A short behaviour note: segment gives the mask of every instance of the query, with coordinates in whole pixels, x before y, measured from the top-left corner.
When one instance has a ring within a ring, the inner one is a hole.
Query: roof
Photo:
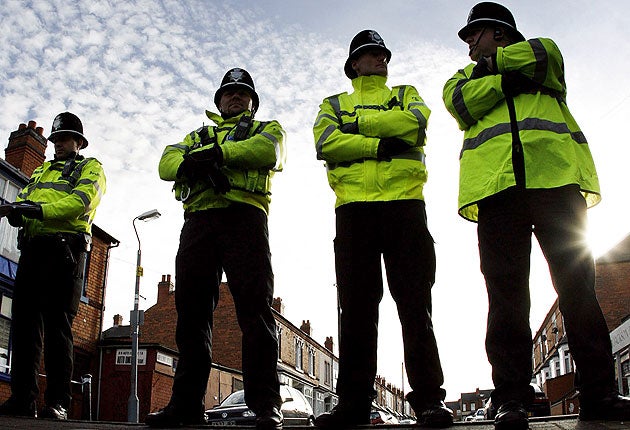
[[[102,336],[103,340],[110,339],[126,338],[130,338],[131,332],[131,325],[117,325],[119,326],[114,326],[102,332]]]
[[[630,233],[616,245],[604,254],[595,260],[599,264],[615,263],[624,262],[630,262]]]

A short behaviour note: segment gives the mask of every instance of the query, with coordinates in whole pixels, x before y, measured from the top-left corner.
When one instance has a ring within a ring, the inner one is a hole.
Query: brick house
[[[139,402],[139,418],[142,422],[148,413],[163,408],[169,402],[178,355],[175,337],[176,313],[174,295],[174,286],[169,275],[164,275],[158,285],[158,296],[156,304],[144,312],[144,320],[140,327],[138,357],[138,378],[137,387]],[[99,378],[102,382],[97,394],[98,412],[97,419],[105,421],[127,421],[127,404],[130,393],[131,365],[131,348],[130,325],[122,325],[122,316],[116,315],[114,319],[114,326],[104,331],[100,345],[102,369]],[[243,388],[240,367],[230,368],[216,363],[216,356],[220,351],[215,323],[213,338],[214,345],[212,369],[208,383],[205,404],[209,408],[217,404],[232,392]]]
[[[278,372],[281,383],[293,386],[303,393],[312,406],[315,416],[332,409],[338,401],[335,391],[338,369],[338,360],[333,351],[333,337],[327,337],[323,346],[313,339],[310,322],[306,320],[298,327],[284,317],[284,307],[280,298],[274,298],[272,306],[277,325],[279,344]],[[177,363],[177,348],[175,342],[176,315],[174,296],[175,285],[171,281],[171,275],[164,275],[158,285],[158,302],[144,312],[144,324],[140,326],[139,349],[138,396],[140,400],[140,420],[144,419],[147,413],[164,407],[170,398],[174,369]],[[213,343],[213,362],[205,402],[208,408],[219,403],[232,392],[243,388],[241,368],[242,355],[241,344],[241,333],[236,317],[233,300],[226,283],[220,283],[220,300],[214,312]],[[100,378],[103,382],[99,395],[100,412],[99,420],[126,421],[127,401],[130,390],[130,347],[129,326],[121,326],[121,316],[116,316],[114,326],[104,332],[101,347],[103,370]],[[392,405],[402,410],[401,392],[382,380],[385,389],[397,394],[392,397]]]
[[[630,269],[630,234],[607,253],[596,259],[596,275],[595,290],[613,341],[613,352],[615,356],[616,376],[620,393],[628,394],[628,382],[630,378],[630,361],[627,335],[625,343],[616,342],[615,339],[625,337],[614,335],[622,330],[630,331]],[[564,327],[564,322],[556,299],[534,337],[533,360],[535,382],[542,387],[550,400],[552,415],[577,413],[579,404],[573,382],[575,371],[575,365],[571,356]]]
[[[78,312],[73,324],[74,346],[74,366],[73,381],[76,381],[69,418],[91,418],[95,409],[95,405],[90,409],[87,399],[91,385],[91,379],[85,375],[95,375],[98,368],[97,344],[103,328],[102,320],[103,315],[108,263],[111,249],[119,245],[118,241],[96,225],[92,226],[93,239],[92,250],[89,256],[86,280]],[[47,143],[42,127],[37,127],[33,120],[26,124],[20,124],[18,129],[10,134],[8,146],[5,151],[5,160],[0,159],[0,203],[13,202],[19,191],[27,182],[35,168],[44,162]],[[0,401],[6,400],[10,394],[11,330],[11,307],[13,287],[19,254],[16,244],[17,230],[9,225],[4,217],[0,222]],[[39,380],[41,394],[37,404],[44,405],[43,394],[45,387],[45,376],[41,375]],[[40,374],[45,371],[42,363]]]

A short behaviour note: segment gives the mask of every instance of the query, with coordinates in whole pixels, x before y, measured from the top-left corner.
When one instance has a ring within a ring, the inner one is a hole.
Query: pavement
[[[89,429],[110,430],[129,430],[150,429],[146,425],[114,422],[78,421],[70,420],[62,422],[50,420],[12,417],[0,417],[0,430],[10,429],[47,430],[85,430]],[[578,420],[576,414],[566,416],[559,416],[536,418],[531,418],[529,426],[530,430],[615,430],[630,429],[630,422],[608,421],[599,421],[583,422]],[[455,422],[450,429],[463,430],[495,430],[492,421],[480,421],[476,422]],[[417,430],[424,428],[416,425],[375,425],[371,426],[357,426],[354,430],[382,430],[389,429],[402,430],[413,429]],[[227,430],[252,429],[253,427],[238,426],[224,427],[206,425],[184,427],[188,429],[222,429]],[[285,426],[284,430],[305,430],[307,426]]]

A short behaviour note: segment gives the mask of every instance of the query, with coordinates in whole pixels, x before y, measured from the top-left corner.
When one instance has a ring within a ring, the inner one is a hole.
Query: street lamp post
[[[139,319],[139,296],[140,278],[143,274],[143,270],[141,264],[141,252],[140,239],[135,224],[135,220],[147,221],[158,218],[161,214],[155,208],[135,217],[132,223],[138,242],[134,303],[134,308],[131,314],[130,328],[132,345],[131,360],[131,384],[130,395],[128,401],[128,422],[139,423],[139,399],[137,393],[138,361],[138,345]]]

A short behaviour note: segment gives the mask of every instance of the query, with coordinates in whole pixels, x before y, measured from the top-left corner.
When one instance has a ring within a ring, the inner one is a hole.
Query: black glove
[[[377,151],[377,159],[382,160],[391,160],[391,156],[397,155],[407,150],[412,146],[407,143],[401,139],[393,137],[380,139]]]
[[[525,93],[534,93],[540,89],[540,85],[518,72],[508,72],[502,76],[502,82],[501,84],[503,93],[507,97],[513,97]]]
[[[489,67],[488,63],[485,57],[480,57],[477,63],[473,69],[470,79],[476,79],[491,75],[493,74]]]
[[[43,213],[41,205],[28,200],[26,201],[18,202],[6,205],[2,205],[3,207],[2,215],[7,216],[8,222],[15,227],[20,227],[23,225],[23,221],[22,217],[32,218],[42,220],[43,218]]]
[[[340,131],[347,134],[360,134],[359,132],[358,119],[353,122],[344,124],[340,127]]]
[[[198,180],[206,178],[209,174],[214,165],[220,166],[223,162],[223,155],[221,149],[216,145],[213,147],[184,155],[184,159],[178,169],[177,176],[180,177],[185,176],[192,184]]]
[[[207,177],[212,187],[217,194],[225,194],[231,190],[231,185],[227,176],[220,170],[219,166],[215,163],[213,167],[209,171]]]

